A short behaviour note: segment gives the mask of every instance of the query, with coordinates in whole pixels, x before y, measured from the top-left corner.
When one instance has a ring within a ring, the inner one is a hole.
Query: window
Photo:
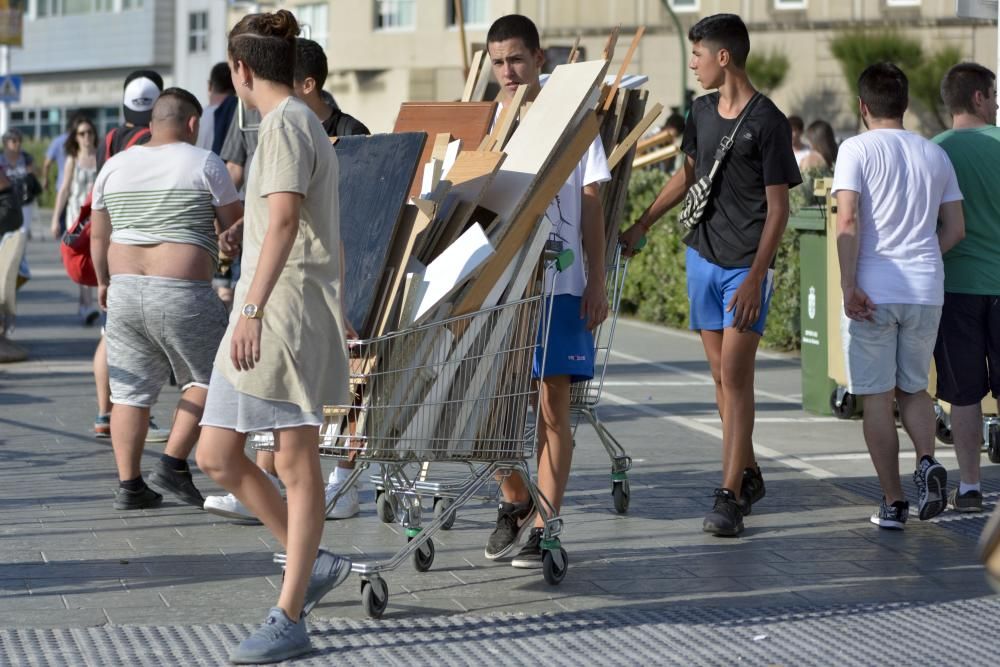
[[[462,0],[462,10],[464,22],[466,26],[488,26],[490,22],[489,0]],[[455,28],[457,20],[454,0],[445,0],[447,17],[447,25]]]
[[[411,29],[415,27],[416,0],[376,0],[375,7],[376,12],[375,21],[375,26],[377,30],[406,29]]]
[[[669,6],[678,12],[697,12],[699,9],[699,4],[698,0],[669,0]]]
[[[308,26],[308,31],[306,31],[304,36],[318,43],[322,48],[326,49],[328,36],[328,6],[325,2],[316,4],[302,5],[295,8],[295,13],[300,25]]]
[[[41,18],[68,15],[74,15],[115,11],[120,2],[121,9],[129,9],[142,7],[143,0],[35,0],[35,16]]]
[[[189,13],[189,26],[188,49],[188,53],[196,53],[208,51],[208,13],[204,11]]]
[[[887,0],[887,6],[892,7],[915,7],[921,5],[921,0]]]
[[[775,9],[781,10],[790,9],[806,9],[807,0],[775,0]]]
[[[136,9],[142,8],[144,4],[144,0],[121,0],[123,10]]]

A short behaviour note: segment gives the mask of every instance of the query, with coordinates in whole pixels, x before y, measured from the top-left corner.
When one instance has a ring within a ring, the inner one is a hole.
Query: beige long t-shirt
[[[263,118],[259,130],[259,144],[249,171],[245,209],[242,273],[236,289],[234,307],[229,326],[214,363],[239,392],[261,398],[295,403],[305,411],[319,413],[324,405],[345,403],[348,396],[348,369],[341,303],[338,171],[337,157],[319,120],[305,104],[291,96]],[[267,196],[281,191],[303,194],[299,230],[287,261],[263,310],[260,361],[249,371],[236,371],[230,359],[230,340],[253,281],[269,220]]]

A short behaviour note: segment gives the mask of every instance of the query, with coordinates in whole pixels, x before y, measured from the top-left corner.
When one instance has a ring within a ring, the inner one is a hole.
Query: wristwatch
[[[263,309],[259,308],[256,304],[248,303],[243,306],[242,315],[248,319],[262,319],[263,315]]]

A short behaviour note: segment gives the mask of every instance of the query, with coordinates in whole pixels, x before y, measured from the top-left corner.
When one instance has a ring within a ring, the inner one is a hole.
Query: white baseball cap
[[[123,97],[123,108],[125,120],[137,126],[146,126],[150,124],[152,107],[162,91],[163,85],[162,79],[158,73],[150,70],[137,70],[126,78]]]

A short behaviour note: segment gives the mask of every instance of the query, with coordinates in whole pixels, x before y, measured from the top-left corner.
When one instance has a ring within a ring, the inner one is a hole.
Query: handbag
[[[749,114],[761,96],[758,91],[746,105],[737,120],[736,124],[731,132],[723,137],[714,155],[714,163],[709,173],[698,179],[685,195],[682,208],[677,220],[688,230],[692,230],[701,222],[710,197],[714,177],[726,156],[734,144],[735,137],[744,120]]]

